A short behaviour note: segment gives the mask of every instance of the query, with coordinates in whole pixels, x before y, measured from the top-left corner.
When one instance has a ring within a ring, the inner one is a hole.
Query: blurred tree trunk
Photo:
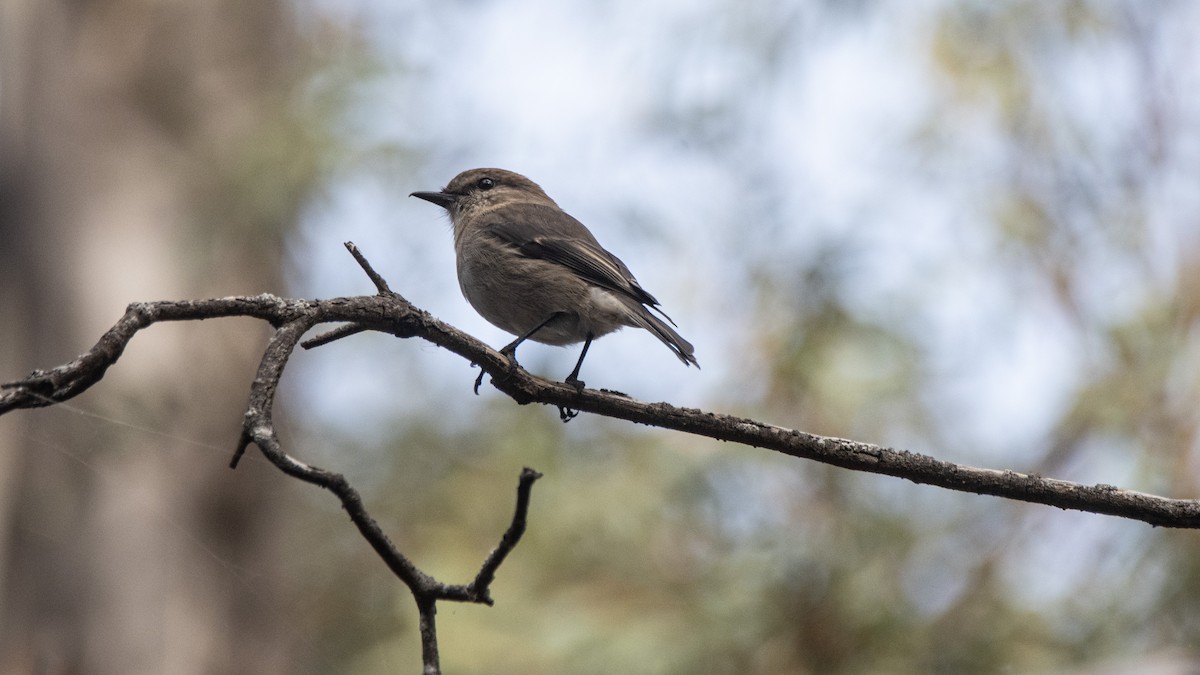
[[[294,205],[244,216],[233,203],[259,188],[229,177],[279,107],[296,53],[293,18],[281,1],[218,2],[11,0],[0,6],[0,369],[0,380],[67,360],[95,341],[130,301],[280,290],[281,235],[294,216]],[[262,465],[230,473],[223,449],[233,450],[246,389],[262,345],[260,326],[217,324],[147,332],[96,391],[76,404],[118,421],[164,431],[165,437],[76,413],[51,411],[9,416],[0,425],[0,673],[169,673],[294,672],[292,639],[271,573],[280,559],[272,495],[263,495]]]

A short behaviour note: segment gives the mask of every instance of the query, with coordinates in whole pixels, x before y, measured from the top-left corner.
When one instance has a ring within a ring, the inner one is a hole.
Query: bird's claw
[[[562,406],[558,406],[561,422],[566,423],[578,416],[580,411]],[[585,386],[585,382],[579,379],[573,373],[564,380],[564,383],[575,388],[577,392],[581,394]]]
[[[514,375],[519,366],[519,364],[515,358],[515,349],[511,350],[503,349],[499,352],[508,359],[507,376]],[[483,378],[486,373],[482,368],[474,383],[474,393],[478,395]]]

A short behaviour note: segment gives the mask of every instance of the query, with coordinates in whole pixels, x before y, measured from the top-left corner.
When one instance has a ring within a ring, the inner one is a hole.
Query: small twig
[[[351,241],[346,241],[344,245],[374,284],[379,294],[385,295],[393,293],[385,280],[374,269],[356,245]]]
[[[366,326],[358,324],[347,324],[331,330],[305,341],[300,345],[305,349],[312,349],[355,334],[368,330]],[[375,271],[358,247],[353,242],[347,241],[344,245],[361,267],[375,286],[379,295],[391,296],[396,294],[392,292],[385,279]]]
[[[363,332],[368,330],[365,326],[357,324],[346,324],[320,334],[301,343],[301,347],[307,350],[322,346],[343,338]]]
[[[528,508],[533,483],[544,475],[526,466],[520,475],[516,507],[510,527],[504,534],[500,543],[487,558],[473,581],[468,588],[480,601],[490,606],[494,604],[490,596],[489,588],[499,567],[519,541],[525,531]]]

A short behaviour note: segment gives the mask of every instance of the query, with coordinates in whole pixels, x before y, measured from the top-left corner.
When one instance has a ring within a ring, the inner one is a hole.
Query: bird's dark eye
[[[495,187],[495,183],[493,179],[485,177],[478,180],[476,184],[479,189],[484,190],[489,190]]]

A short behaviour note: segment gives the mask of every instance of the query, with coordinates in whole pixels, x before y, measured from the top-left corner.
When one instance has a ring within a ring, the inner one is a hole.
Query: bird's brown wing
[[[518,249],[524,256],[550,261],[569,268],[590,283],[627,296],[658,311],[658,301],[640,285],[622,261],[602,247],[582,223],[557,208],[536,204],[522,204],[503,207],[494,211],[486,229],[494,236]]]

